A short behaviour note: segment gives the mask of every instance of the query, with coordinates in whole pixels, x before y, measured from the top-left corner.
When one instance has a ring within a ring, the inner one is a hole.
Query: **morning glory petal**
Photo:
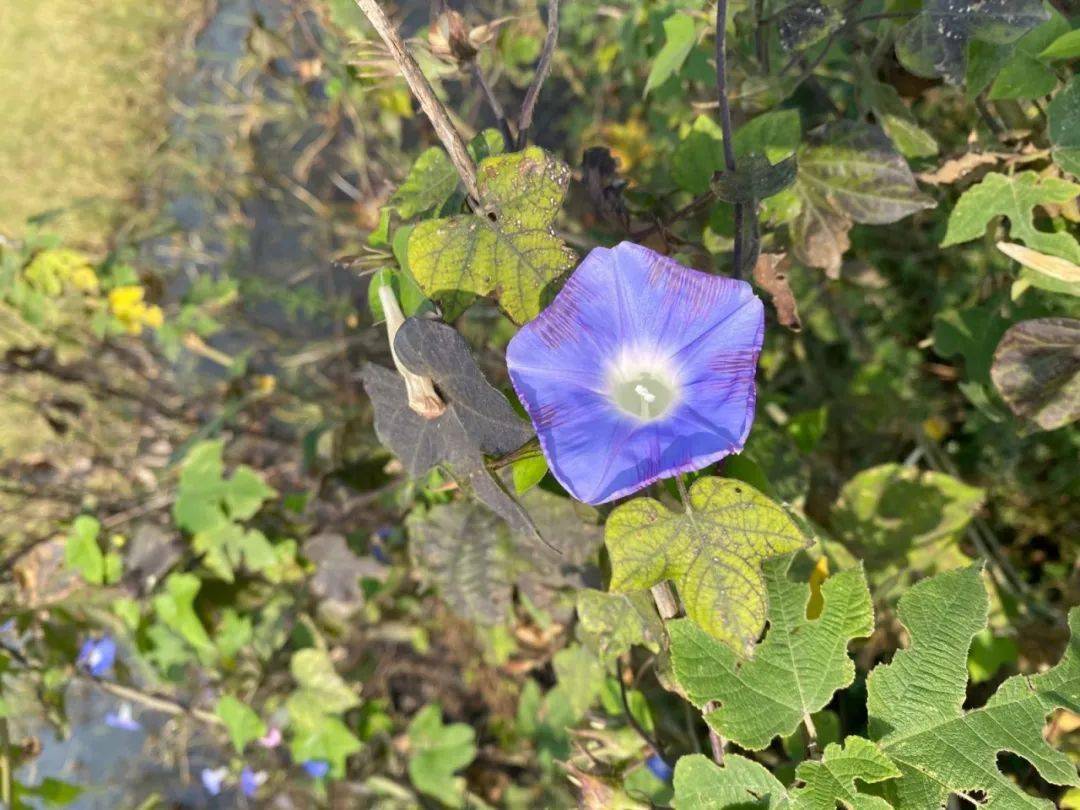
[[[597,248],[582,262],[549,307],[519,331],[507,347],[507,362],[513,386],[533,423],[553,476],[577,499],[596,504],[627,495],[659,479],[701,468],[743,447],[753,418],[755,399],[754,375],[763,337],[763,306],[747,283],[694,271],[641,246],[623,243],[613,249]]]

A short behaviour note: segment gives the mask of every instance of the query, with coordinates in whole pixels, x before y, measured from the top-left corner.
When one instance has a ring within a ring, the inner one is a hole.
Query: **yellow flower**
[[[66,286],[85,293],[95,292],[98,288],[98,279],[88,257],[77,251],[66,249],[50,249],[39,252],[27,266],[24,272],[24,277],[30,284],[49,296],[59,296]]]
[[[128,285],[115,288],[109,292],[108,298],[111,313],[130,334],[139,335],[145,326],[156,329],[163,324],[163,312],[157,305],[147,305],[144,301],[144,289],[137,285]]]

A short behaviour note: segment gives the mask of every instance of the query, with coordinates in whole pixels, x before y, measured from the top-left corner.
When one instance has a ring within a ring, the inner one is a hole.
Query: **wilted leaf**
[[[1025,279],[1038,288],[1080,297],[1080,265],[1062,258],[1047,255],[1018,244],[998,241],[997,247],[1000,251],[1021,264],[1024,269],[1021,274],[1021,278]]]
[[[491,625],[504,621],[508,614],[514,581],[509,533],[504,522],[482,507],[466,502],[458,501],[448,504],[434,506],[424,514],[413,512],[406,519],[411,554],[418,571],[436,586],[441,597],[456,614],[479,623]]]
[[[431,704],[420,710],[412,720],[408,729],[409,750],[408,770],[410,779],[417,790],[455,808],[463,806],[464,779],[455,777],[455,773],[469,764],[476,755],[475,731],[469,726],[462,723],[443,725],[441,709],[438,704]]]
[[[842,255],[849,245],[847,234],[853,222],[872,224],[892,223],[920,210],[934,207],[935,202],[919,192],[907,163],[880,129],[851,121],[844,121],[819,128],[811,132],[798,154],[798,168],[795,191],[800,201],[800,209],[792,226],[793,247],[798,258],[811,266],[823,268],[831,276],[838,275]]]
[[[438,146],[428,148],[418,156],[405,179],[390,199],[390,205],[396,208],[402,218],[409,219],[417,215],[442,206],[451,196],[458,187],[459,177],[446,151]],[[467,148],[474,161],[479,162],[485,158],[503,153],[504,145],[502,134],[497,129],[486,129],[473,138]]]
[[[953,540],[966,526],[984,500],[984,490],[969,486],[947,474],[889,463],[862,471],[844,485],[832,513],[832,527],[837,536],[873,568],[903,561],[916,549],[924,550],[937,541]]]
[[[477,170],[482,212],[420,222],[414,229],[408,241],[408,262],[414,278],[428,296],[441,302],[449,318],[456,317],[476,295],[493,294],[511,319],[520,324],[536,316],[553,291],[552,284],[575,263],[575,254],[553,233],[552,224],[560,208],[571,175],[567,166],[535,146],[519,152],[484,159]]]
[[[919,76],[932,77],[942,76],[951,84],[958,85],[963,81],[966,70],[966,51],[970,40],[977,39],[993,44],[1006,44],[1014,42],[1031,29],[1049,18],[1041,0],[925,0],[921,13],[901,29],[896,46],[897,56],[906,69]]]
[[[788,579],[789,556],[764,562],[768,602],[769,630],[748,660],[741,660],[729,647],[714,640],[689,620],[681,619],[668,624],[675,679],[695,705],[702,707],[715,700],[718,707],[705,713],[705,720],[725,737],[752,751],[767,747],[776,736],[792,734],[806,716],[823,709],[835,691],[852,684],[856,670],[846,651],[851,639],[868,637],[874,626],[870,594],[861,568],[843,571],[827,579],[821,589],[823,607],[818,619],[807,619],[807,608],[811,593],[810,585]]]
[[[404,381],[398,373],[369,363],[364,369],[364,386],[375,408],[375,429],[380,441],[396,454],[412,477],[420,478],[437,465],[444,465],[460,480],[471,487],[478,498],[520,532],[535,536],[535,529],[527,515],[485,466],[484,454],[502,456],[518,448],[533,435],[530,426],[515,413],[505,398],[486,381],[462,336],[446,324],[409,317],[398,332],[394,347],[400,361],[414,373],[432,378],[447,406],[444,414],[430,420],[409,408]]]
[[[793,0],[777,12],[777,24],[781,42],[785,50],[803,50],[821,41],[839,29],[844,24],[844,16],[840,8],[836,4],[821,0]]]
[[[735,172],[722,171],[714,177],[711,184],[718,199],[731,203],[750,202],[760,200],[775,195],[794,182],[796,174],[796,158],[791,156],[774,165],[764,156],[753,153],[739,160]]]
[[[982,165],[994,164],[1000,159],[997,155],[986,153],[968,152],[956,158],[949,159],[943,163],[934,171],[917,175],[919,181],[934,185],[946,185],[954,183]]]
[[[371,559],[361,559],[349,547],[344,536],[334,533],[321,533],[306,540],[302,548],[304,556],[316,565],[316,572],[311,581],[312,592],[319,598],[333,600],[349,606],[357,606],[363,599],[363,591],[359,582],[362,577],[378,577],[383,570],[383,566]]]
[[[784,510],[748,485],[734,480],[706,477],[692,484],[687,511],[678,515],[651,498],[638,498],[616,508],[606,520],[605,541],[611,561],[611,592],[638,591],[669,579],[675,581],[689,617],[713,636],[743,653],[761,630],[766,613],[764,582],[760,567],[765,560],[806,546],[805,537]]]
[[[1003,750],[1015,753],[1032,764],[1044,780],[1057,785],[1080,785],[1075,766],[1065,754],[1052,749],[1042,737],[1046,718],[1058,706],[1075,710],[1080,702],[1080,610],[1070,610],[1069,623],[1072,633],[1067,651],[1058,666],[1042,674],[1014,676],[1005,681],[983,707],[966,712],[967,654],[972,638],[987,625],[988,601],[979,565],[940,574],[916,584],[900,599],[898,614],[909,635],[911,645],[895,654],[891,663],[878,665],[867,678],[867,703],[870,735],[901,771],[901,778],[885,785],[884,795],[897,810],[915,810],[943,806],[951,793],[980,794],[987,806],[1009,808],[1052,808],[1052,802],[1032,797],[998,769],[998,757]]]
[[[584,633],[586,642],[604,661],[609,661],[630,650],[633,645],[641,645],[657,651],[664,636],[664,628],[648,591],[643,590],[629,593],[611,593],[590,589],[583,589],[577,593],[577,610],[581,629]]]
[[[1061,168],[1075,176],[1080,177],[1080,78],[1074,77],[1052,100],[1047,109],[1048,123],[1048,134],[1052,143],[1054,160]]]
[[[679,71],[696,42],[696,28],[694,19],[687,14],[675,13],[663,21],[665,42],[655,58],[646,81],[643,95],[647,96],[651,89],[657,87]]]
[[[797,303],[789,285],[787,273],[791,263],[785,254],[760,254],[753,270],[753,281],[770,295],[780,324],[796,332],[801,330],[801,323],[798,312]]]
[[[945,247],[973,240],[983,235],[989,222],[1000,215],[1009,218],[1011,238],[1022,240],[1028,247],[1080,263],[1080,244],[1074,236],[1065,232],[1048,232],[1037,230],[1034,224],[1033,209],[1038,205],[1068,203],[1080,193],[1080,185],[1052,177],[1041,177],[1031,170],[1008,176],[1000,173],[988,174],[982,181],[965,191],[950,214],[946,233],[941,245]]]
[[[678,810],[748,810],[753,807],[768,807],[777,810],[835,810],[840,807],[862,810],[888,810],[892,806],[880,797],[859,792],[856,782],[870,783],[885,782],[900,776],[900,772],[877,745],[861,737],[851,736],[846,739],[843,746],[833,743],[826,746],[820,761],[803,761],[795,773],[802,785],[788,789],[760,764],[735,754],[726,754],[723,767],[699,754],[684,756],[676,763],[674,807]]]
[[[995,353],[990,373],[998,392],[1016,414],[1031,419],[1043,430],[1052,430],[1080,419],[1080,320],[1065,318],[1042,318],[1018,323],[1006,332]]]

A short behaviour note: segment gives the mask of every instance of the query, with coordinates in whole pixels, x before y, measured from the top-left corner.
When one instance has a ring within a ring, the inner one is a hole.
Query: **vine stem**
[[[804,725],[806,729],[808,737],[807,751],[811,759],[818,759],[820,754],[816,727],[809,713],[805,713],[803,719]]]
[[[6,807],[12,807],[13,781],[13,771],[10,754],[10,736],[7,718],[0,718],[0,802]]]
[[[677,598],[669,582],[665,580],[652,586],[650,591],[659,613],[660,617],[665,621],[676,617],[679,612],[679,606]]]
[[[723,141],[723,148],[725,168],[728,173],[735,174],[737,166],[733,143],[733,136],[730,107],[726,87],[726,24],[728,8],[728,0],[718,0],[716,16],[716,49],[715,53],[716,67],[717,92]],[[742,276],[743,254],[745,250],[743,227],[743,220],[747,212],[745,204],[737,201],[734,205],[734,216],[733,277],[738,278]]]
[[[706,721],[709,737],[712,756],[717,765],[723,766],[726,746],[726,740]],[[709,701],[703,708],[703,715],[711,712],[718,708],[719,704],[715,701]]]
[[[477,169],[466,149],[465,141],[453,124],[447,111],[413,57],[406,49],[404,43],[376,0],[354,0],[358,6],[381,37],[423,111],[431,122],[439,139],[448,153],[452,162],[470,197],[476,201],[480,200],[477,182]]]
[[[518,149],[524,148],[533,119],[533,115],[540,91],[550,71],[551,63],[558,38],[559,28],[559,10],[560,0],[548,0],[547,31],[541,55],[532,81],[526,93],[518,120],[518,134],[517,145]]]

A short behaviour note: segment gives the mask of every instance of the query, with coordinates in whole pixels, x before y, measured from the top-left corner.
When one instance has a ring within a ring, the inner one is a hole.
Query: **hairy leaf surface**
[[[776,736],[792,734],[805,717],[825,707],[835,691],[851,684],[856,670],[846,651],[849,641],[868,636],[873,628],[873,609],[862,568],[843,571],[827,579],[821,587],[822,609],[817,619],[806,618],[811,586],[790,580],[786,573],[792,559],[787,556],[766,561],[763,567],[768,598],[769,630],[748,660],[740,660],[728,646],[715,641],[688,619],[668,623],[675,680],[699,708],[715,700],[720,705],[705,715],[707,722],[730,740],[749,750],[765,749]]]

